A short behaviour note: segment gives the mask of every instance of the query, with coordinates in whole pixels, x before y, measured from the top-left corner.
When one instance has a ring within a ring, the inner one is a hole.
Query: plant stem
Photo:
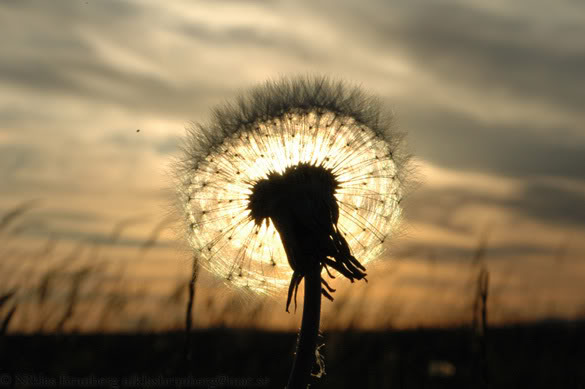
[[[187,308],[186,312],[185,343],[185,359],[191,362],[192,358],[192,352],[191,341],[192,343],[191,333],[193,317],[192,316],[195,294],[195,288],[199,272],[199,262],[197,256],[193,256],[192,261],[192,276],[191,280],[189,284]]]
[[[321,296],[321,267],[317,260],[305,274],[304,279],[304,285],[305,291],[304,298],[302,322],[299,334],[295,357],[288,384],[286,389],[305,389],[309,383],[311,375],[312,368],[315,362],[317,344],[320,322]]]

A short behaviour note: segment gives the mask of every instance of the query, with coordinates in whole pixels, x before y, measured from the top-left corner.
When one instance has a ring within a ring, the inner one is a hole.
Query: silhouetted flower
[[[203,267],[233,283],[259,293],[271,294],[289,286],[287,307],[303,276],[306,261],[318,260],[331,277],[330,268],[351,280],[365,278],[365,265],[377,256],[400,218],[406,156],[402,150],[402,136],[391,129],[392,117],[383,113],[379,100],[368,96],[358,88],[321,77],[300,77],[269,82],[214,110],[212,119],[208,123],[197,124],[189,130],[183,158],[177,166],[181,204],[186,215],[188,238]],[[323,279],[323,294],[330,299],[332,290]]]

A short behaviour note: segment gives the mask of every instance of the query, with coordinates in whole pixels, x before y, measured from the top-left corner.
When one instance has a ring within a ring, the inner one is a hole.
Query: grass
[[[292,353],[296,333],[225,328],[193,329],[192,336],[192,361],[184,360],[184,337],[182,332],[173,332],[110,334],[72,334],[61,336],[48,334],[7,336],[1,339],[0,365],[5,373],[42,373],[48,377],[70,376],[85,377],[114,377],[120,380],[134,376],[143,377],[187,377],[206,378],[222,376],[268,380],[270,388],[284,388],[290,367],[290,359],[280,357]],[[475,372],[474,351],[469,341],[469,328],[419,329],[396,331],[328,331],[324,333],[325,347],[326,374],[313,388],[479,388],[484,384]],[[550,323],[492,328],[488,354],[491,388],[579,388],[585,381],[585,322],[573,323]]]
[[[118,261],[111,245],[120,241],[131,221],[117,222],[110,235],[110,244],[90,242],[68,243],[52,235],[36,247],[24,248],[18,241],[24,237],[13,233],[32,206],[24,204],[9,212],[2,219],[0,261],[0,272],[11,275],[0,282],[0,376],[5,373],[16,379],[24,374],[57,378],[61,376],[128,378],[134,376],[211,378],[221,376],[257,379],[267,387],[284,387],[290,367],[290,358],[281,357],[292,355],[296,332],[267,330],[267,322],[276,312],[282,316],[284,307],[263,299],[246,300],[237,294],[212,294],[197,282],[201,277],[196,262],[169,288],[153,296],[153,285],[133,280],[133,262]],[[390,300],[385,301],[375,315],[380,330],[364,330],[365,305],[356,302],[369,300],[371,284],[352,294],[339,294],[324,314],[325,376],[313,387],[320,388],[369,387],[424,388],[494,388],[543,387],[580,388],[585,384],[585,321],[545,321],[537,323],[499,326],[489,322],[491,310],[506,302],[492,285],[489,264],[486,259],[487,237],[484,233],[469,266],[468,304],[459,323],[443,329],[395,330],[395,322],[405,307]],[[163,229],[161,221],[141,246],[128,256],[143,262],[159,255],[157,243]],[[569,259],[563,257],[563,267]],[[436,271],[436,259],[431,271]]]

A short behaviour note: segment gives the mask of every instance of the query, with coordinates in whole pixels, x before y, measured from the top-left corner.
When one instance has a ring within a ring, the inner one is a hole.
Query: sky
[[[208,119],[212,107],[261,82],[291,74],[325,74],[348,80],[381,97],[395,114],[397,126],[406,132],[410,150],[416,159],[418,185],[407,198],[402,232],[370,271],[377,283],[370,282],[371,306],[384,307],[389,298],[401,307],[399,326],[412,326],[461,320],[472,298],[478,246],[485,245],[482,260],[490,271],[495,319],[574,317],[585,314],[581,280],[585,271],[585,151],[585,3],[574,0],[525,0],[358,1],[354,0],[274,1],[37,0],[4,0],[0,5],[0,217],[26,201],[35,201],[9,236],[1,259],[6,264],[28,248],[43,247],[47,239],[55,239],[63,249],[86,242],[107,247],[109,257],[127,257],[127,272],[150,292],[159,291],[146,280],[189,278],[188,253],[171,230],[157,235],[156,252],[149,261],[140,261],[127,252],[139,250],[157,227],[173,223],[171,165],[187,126]],[[223,285],[204,273],[200,287],[211,295],[222,294]],[[18,285],[16,273],[7,273],[10,285]],[[42,273],[44,265],[30,264],[31,272]]]

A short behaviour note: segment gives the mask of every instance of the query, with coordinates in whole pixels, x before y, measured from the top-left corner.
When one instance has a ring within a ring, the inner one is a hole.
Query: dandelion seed
[[[187,237],[202,266],[234,285],[263,294],[275,294],[288,287],[286,310],[296,297],[298,288],[303,278],[305,290],[303,317],[294,363],[288,388],[306,388],[313,363],[322,364],[317,345],[321,295],[331,300],[335,291],[322,276],[323,272],[333,279],[339,273],[352,282],[366,278],[365,265],[378,256],[400,218],[406,159],[401,149],[401,136],[391,130],[391,118],[383,115],[379,101],[366,95],[359,89],[320,77],[306,77],[269,82],[240,97],[236,102],[216,108],[211,122],[197,125],[190,130],[184,157],[178,167],[179,192],[187,224]]]
[[[399,204],[403,190],[403,168],[407,158],[400,153],[401,137],[390,129],[390,118],[382,116],[379,102],[356,88],[347,87],[343,83],[315,77],[288,79],[268,83],[239,98],[236,102],[215,108],[211,122],[195,125],[189,132],[189,138],[184,148],[184,158],[178,167],[181,201],[188,225],[188,240],[201,259],[200,263],[206,269],[240,287],[248,286],[252,291],[263,294],[278,294],[289,285],[295,268],[289,265],[281,231],[268,214],[267,207],[287,206],[287,201],[261,189],[276,177],[297,182],[302,174],[321,174],[328,183],[322,183],[338,206],[338,214],[332,222],[334,239],[344,240],[357,263],[347,257],[345,264],[334,265],[334,255],[328,255],[327,265],[347,277],[358,279],[363,278],[347,266],[361,269],[381,253],[383,244],[399,220],[401,212]],[[294,196],[315,197],[307,188],[295,190]],[[261,202],[260,206],[252,205],[255,201]],[[240,272],[243,277],[233,277]]]

